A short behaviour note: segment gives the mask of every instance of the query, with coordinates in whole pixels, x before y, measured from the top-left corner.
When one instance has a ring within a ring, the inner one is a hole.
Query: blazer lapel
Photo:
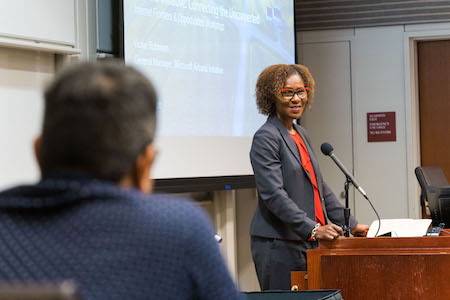
[[[269,121],[273,123],[277,128],[280,132],[282,137],[289,149],[298,161],[301,167],[302,165],[300,156],[299,151],[293,139],[287,130],[278,118],[277,116],[271,116],[273,117],[269,117]]]
[[[305,134],[299,125],[294,125],[294,127],[301,137],[307,149],[314,171],[317,177],[318,171],[318,167],[317,169],[318,163],[318,162],[315,156],[312,148],[310,144],[308,139],[307,139]]]
[[[302,138],[307,148],[314,171],[315,175],[316,173],[316,178],[319,191],[319,195],[321,200],[323,211],[326,219],[329,224],[329,220],[326,212],[324,199],[322,195],[323,195],[323,187],[319,178],[321,176],[319,171],[318,168],[318,163],[317,159],[314,154],[313,150],[310,144],[309,145],[309,141],[303,131],[299,125],[294,125],[295,128]],[[310,176],[308,172],[306,172],[307,173],[309,177]]]
[[[306,138],[304,133],[301,129],[301,127],[295,124],[294,125],[294,129],[298,132],[306,147],[314,170],[315,174],[317,174],[316,168],[313,160],[313,156],[311,154],[311,148]],[[311,174],[308,172],[303,168],[308,177],[311,182],[312,182],[311,178]],[[303,165],[301,166],[303,167]]]

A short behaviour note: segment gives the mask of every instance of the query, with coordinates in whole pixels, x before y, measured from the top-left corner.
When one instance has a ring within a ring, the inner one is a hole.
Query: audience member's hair
[[[120,181],[133,167],[137,157],[154,138],[156,122],[156,105],[157,99],[155,90],[150,82],[140,73],[134,69],[117,62],[109,62],[94,64],[82,64],[70,67],[61,74],[45,91],[45,109],[41,144],[39,160],[43,174],[57,172],[73,171],[81,172],[100,179],[116,182]]]
[[[314,97],[315,87],[315,82],[308,68],[302,65],[296,64],[291,65],[280,64],[274,65],[268,67],[262,71],[257,80],[256,87],[256,100],[258,109],[260,113],[268,116],[276,114],[275,104],[277,99],[281,99],[281,90],[285,85],[286,81],[291,75],[298,74],[303,79],[305,86],[309,88],[307,99],[305,105],[310,106]]]

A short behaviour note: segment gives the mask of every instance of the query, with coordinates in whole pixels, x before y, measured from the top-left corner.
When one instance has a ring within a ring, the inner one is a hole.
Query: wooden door
[[[440,41],[430,41],[418,42],[417,48],[418,58],[419,100],[420,130],[421,166],[440,166],[443,170],[448,180],[450,181],[450,40],[442,40]]]

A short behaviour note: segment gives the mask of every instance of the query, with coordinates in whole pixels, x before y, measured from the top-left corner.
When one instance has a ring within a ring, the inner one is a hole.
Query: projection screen
[[[123,34],[125,63],[136,67],[149,77],[156,87],[159,96],[156,146],[158,150],[158,157],[150,177],[157,179],[203,178],[252,175],[249,154],[253,134],[265,122],[266,117],[258,113],[255,98],[255,83],[260,72],[269,65],[283,63],[290,64],[295,62],[294,0],[284,1],[262,0],[245,1],[145,0],[123,0]]]

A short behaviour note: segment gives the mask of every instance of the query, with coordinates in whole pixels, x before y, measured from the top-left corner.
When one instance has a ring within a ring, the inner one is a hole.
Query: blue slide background
[[[294,63],[295,59],[293,1],[258,0],[250,1],[141,0],[124,0],[125,59],[127,64],[135,65],[151,78],[157,88],[160,100],[159,105],[158,136],[220,136],[241,137],[252,136],[267,118],[259,114],[256,107],[254,90],[257,77],[262,70],[269,65],[280,63]]]

